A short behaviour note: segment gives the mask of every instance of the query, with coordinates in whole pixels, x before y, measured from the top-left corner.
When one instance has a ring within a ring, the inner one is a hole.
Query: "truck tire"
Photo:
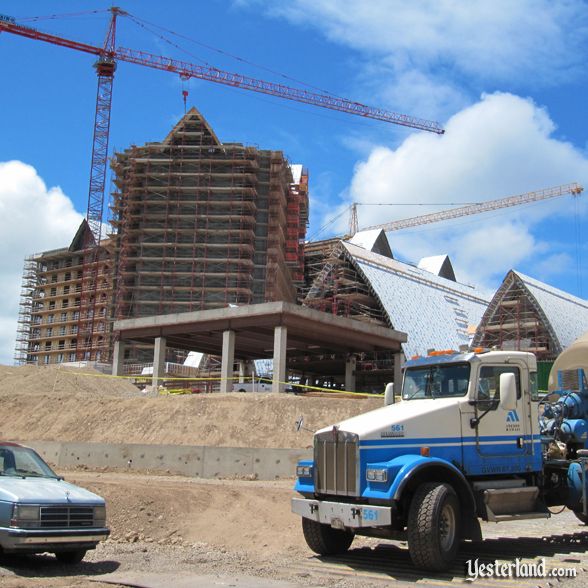
[[[415,566],[422,569],[432,571],[442,571],[448,569],[454,560],[459,549],[461,537],[461,521],[459,503],[453,488],[449,484],[435,483],[425,483],[418,487],[410,505],[407,527],[409,553]]]
[[[65,564],[71,565],[80,563],[83,559],[85,555],[87,550],[83,549],[79,549],[77,550],[69,551],[55,552],[55,556],[60,563]]]
[[[335,529],[328,525],[319,523],[313,520],[302,517],[302,526],[304,537],[310,549],[320,555],[331,555],[342,554],[348,550],[354,538],[354,533],[351,531]]]

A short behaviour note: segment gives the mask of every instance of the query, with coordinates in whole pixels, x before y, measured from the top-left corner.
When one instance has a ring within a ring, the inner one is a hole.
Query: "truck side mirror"
[[[504,410],[509,411],[515,409],[517,404],[516,383],[515,375],[512,373],[502,373],[499,378],[500,394],[500,407]]]
[[[394,404],[395,401],[394,396],[394,384],[389,382],[386,386],[384,394],[384,402],[385,406],[387,406],[391,404]]]

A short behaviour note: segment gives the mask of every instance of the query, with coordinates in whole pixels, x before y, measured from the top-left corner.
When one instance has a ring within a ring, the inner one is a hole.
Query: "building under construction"
[[[552,361],[588,329],[588,302],[511,269],[505,277],[501,285],[490,302],[475,333],[473,346],[532,352],[537,356],[538,360]]]
[[[339,240],[332,239],[308,245],[305,258],[307,278],[304,291],[303,305],[313,309],[406,333],[409,339],[400,345],[403,358],[426,354],[429,349],[459,348],[469,344],[488,302],[484,295],[469,286],[457,282],[449,259],[446,255],[422,259],[418,267],[395,260],[385,231],[381,228],[357,233],[352,238]],[[354,358],[357,391],[379,391],[395,377],[395,355],[388,350],[358,354]],[[330,362],[333,377],[342,358],[331,355],[313,363],[308,361],[290,366],[310,375],[318,367],[326,374]]]
[[[84,219],[69,247],[44,252],[27,257],[24,268],[15,355],[15,361],[20,364],[27,363],[44,365],[67,362],[108,362],[111,346],[110,308],[112,301],[112,241],[104,240],[99,247],[92,246],[93,238],[88,224]]]
[[[250,304],[269,301],[296,301],[296,287],[303,282],[303,246],[308,216],[307,174],[297,167],[298,178],[293,177],[292,170],[281,151],[262,150],[236,143],[221,143],[200,113],[193,107],[163,141],[130,148],[116,155],[113,165],[117,190],[113,195],[112,220],[116,265],[115,288],[115,318],[120,319]]]
[[[19,363],[49,363],[109,360],[111,320],[275,301],[295,302],[304,277],[304,241],[308,219],[308,173],[300,166],[290,166],[281,151],[263,150],[237,143],[221,143],[201,114],[194,107],[184,116],[163,141],[130,148],[116,155],[112,164],[116,188],[112,202],[112,237],[95,250],[95,258],[89,255],[83,245],[88,227],[85,222],[69,247],[26,258],[15,359]]]

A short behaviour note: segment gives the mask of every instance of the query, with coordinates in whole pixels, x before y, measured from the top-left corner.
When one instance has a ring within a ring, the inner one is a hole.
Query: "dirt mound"
[[[0,438],[23,441],[56,441],[67,442],[164,444],[249,447],[302,448],[312,446],[312,431],[346,418],[382,406],[382,398],[343,398],[307,397],[290,394],[237,393],[147,397],[125,380],[108,378],[87,370],[27,367],[0,368]],[[304,430],[295,431],[295,421],[304,416]]]
[[[54,365],[41,367],[25,365],[16,367],[0,366],[0,396],[30,395],[39,394],[87,394],[93,396],[100,395],[137,397],[141,395],[137,388],[126,379],[109,377],[96,370],[88,368],[71,368]]]

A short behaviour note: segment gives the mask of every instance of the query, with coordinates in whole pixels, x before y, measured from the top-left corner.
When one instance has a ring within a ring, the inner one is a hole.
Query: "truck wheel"
[[[582,522],[584,524],[588,524],[588,519],[584,514],[582,511],[573,511],[578,520]]]
[[[461,534],[461,523],[459,503],[455,492],[449,485],[440,483],[426,483],[418,487],[410,505],[407,527],[409,552],[414,565],[422,569],[433,571],[442,571],[449,568],[456,556],[459,549]]]
[[[80,563],[83,559],[85,555],[87,550],[83,549],[79,549],[79,550],[56,552],[55,555],[58,561],[61,563],[70,565]]]
[[[334,555],[346,552],[349,548],[354,538],[354,533],[350,531],[335,529],[328,525],[319,523],[313,520],[302,517],[302,526],[304,537],[310,549],[320,555]]]

